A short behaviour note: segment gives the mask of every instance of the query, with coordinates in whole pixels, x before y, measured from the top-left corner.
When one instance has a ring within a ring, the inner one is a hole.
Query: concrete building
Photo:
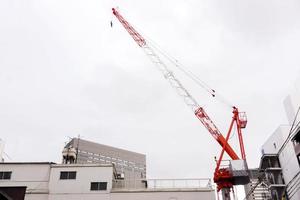
[[[81,139],[77,138],[73,138],[64,148],[63,153],[63,163],[79,163],[84,164],[88,163],[109,164],[114,164],[119,177],[129,179],[142,179],[146,178],[146,155],[138,153],[104,145]]]
[[[260,166],[260,170],[265,172],[266,178],[266,182],[271,193],[273,199],[281,199],[281,195],[285,193],[285,195],[291,200],[296,200],[300,199],[300,177],[299,175],[300,171],[299,164],[295,148],[297,149],[297,146],[293,139],[297,138],[297,135],[299,135],[299,128],[294,128],[290,125],[285,126],[279,126],[276,130],[269,138],[262,147],[262,156]]]
[[[300,77],[295,83],[292,88],[289,95],[285,98],[284,102],[284,106],[288,120],[289,120],[290,128],[288,132],[285,132],[285,142],[283,145],[282,149],[279,150],[279,159],[283,169],[283,175],[286,185],[286,189],[287,195],[290,200],[296,200],[300,199],[300,164],[299,160],[300,154],[300,112],[299,113],[300,105]]]
[[[271,199],[281,199],[282,195],[291,200],[300,200],[300,114],[299,110],[300,106],[300,78],[296,83],[288,96],[284,99],[284,106],[289,123],[288,125],[280,126],[273,133],[262,146],[262,155],[259,170],[264,173],[265,176],[262,182],[266,184],[271,195]]]
[[[145,179],[133,180],[144,185],[138,184],[129,184],[129,188],[125,182],[130,180],[120,179],[116,176],[116,171],[113,164],[58,164],[46,162],[8,163],[4,162],[0,164],[0,174],[4,174],[0,178],[0,200],[64,200],[68,199],[75,200],[157,200],[197,200],[202,199],[211,200],[215,200],[215,191],[209,179],[181,179],[177,180],[171,179],[154,179],[150,180]]]
[[[2,177],[0,179],[0,192],[9,200],[10,198],[15,200],[24,199],[25,193],[26,193],[25,199],[38,200],[44,200],[48,199],[49,183],[50,167],[52,163],[45,162],[23,163],[8,163],[4,162],[0,164],[0,173],[6,174],[6,178]],[[17,193],[22,193],[22,196],[16,197],[12,195]],[[8,193],[7,190],[13,191]]]

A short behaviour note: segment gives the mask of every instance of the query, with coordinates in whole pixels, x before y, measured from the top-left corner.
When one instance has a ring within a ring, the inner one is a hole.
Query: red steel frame
[[[240,118],[240,114],[237,108],[233,106],[233,115],[232,120],[230,124],[224,144],[218,160],[217,161],[217,165],[215,169],[214,177],[214,181],[217,185],[217,190],[219,191],[224,188],[232,188],[233,177],[228,168],[220,168],[221,163],[223,158],[224,152],[228,143],[234,124],[236,124],[236,125],[238,136],[239,141],[242,160],[246,160],[246,156],[244,146],[243,138],[241,129],[245,128],[246,126],[247,121],[244,113],[242,113],[244,118]]]

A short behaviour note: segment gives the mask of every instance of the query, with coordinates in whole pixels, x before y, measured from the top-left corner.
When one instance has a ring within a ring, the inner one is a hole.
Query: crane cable
[[[143,35],[146,40],[147,44],[151,46],[152,47],[163,56],[168,60],[177,68],[182,72],[188,77],[192,80],[199,86],[207,92],[214,98],[218,100],[218,101],[231,108],[233,108],[234,107],[232,103],[228,101],[228,100],[218,93],[206,83],[202,80],[194,73],[177,60],[177,59],[170,55],[166,52],[156,43],[149,37],[147,35],[143,34]],[[141,33],[144,33],[136,27],[134,28]],[[113,22],[111,19],[110,24],[110,26],[113,27]]]
[[[300,121],[296,123],[296,121],[298,117],[300,109],[300,106],[299,106],[295,116],[292,123],[289,133],[286,139],[283,144],[280,148],[277,154],[279,155],[283,150],[288,143],[291,138],[292,133],[299,127]]]
[[[149,37],[145,36],[145,37],[147,40],[147,44],[150,45],[163,56],[168,60],[177,68],[181,71],[188,77],[192,80],[199,86],[205,90],[207,92],[213,97],[214,97],[220,102],[232,108],[233,106],[232,104],[218,93],[206,83],[202,80],[194,73],[186,67],[175,58],[167,53],[156,43],[151,39]]]

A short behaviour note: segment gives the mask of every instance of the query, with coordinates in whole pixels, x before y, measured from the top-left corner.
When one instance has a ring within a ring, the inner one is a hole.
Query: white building
[[[300,82],[299,80],[293,89],[292,89],[290,94],[285,98],[284,102],[284,106],[289,123],[288,125],[280,126],[276,129],[274,133],[269,137],[262,147],[262,152],[263,156],[260,164],[260,168],[266,172],[266,177],[269,189],[275,191],[285,190],[286,194],[290,200],[300,200],[300,114],[299,110],[300,104]]]
[[[284,105],[289,122],[291,128],[289,129],[288,134],[285,138],[287,140],[287,144],[282,148],[282,152],[280,152],[279,157],[281,164],[283,168],[283,174],[285,182],[287,186],[286,187],[287,193],[290,199],[291,200],[300,200],[300,77],[295,83],[293,88],[292,88],[290,93],[284,101]]]
[[[32,162],[24,163],[20,162],[6,163],[0,163],[0,199],[9,200],[13,199],[16,200],[69,200],[130,200],[195,200],[203,199],[210,200],[215,200],[215,191],[209,179],[165,180],[148,180],[144,179],[134,180],[121,180],[117,179],[114,165],[110,164],[58,164],[46,162]],[[132,183],[128,184],[127,181],[135,181],[137,187],[133,187]]]

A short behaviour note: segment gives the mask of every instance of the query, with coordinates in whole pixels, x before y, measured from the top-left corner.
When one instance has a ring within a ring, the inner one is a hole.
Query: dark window
[[[61,172],[60,173],[60,179],[76,179],[76,171],[63,171]]]
[[[11,176],[12,172],[10,171],[1,171],[0,174],[0,179],[4,179],[7,180],[11,179]]]
[[[91,182],[91,190],[107,190],[107,182]]]
[[[294,139],[294,141],[299,144],[300,142],[300,130],[295,134]]]

